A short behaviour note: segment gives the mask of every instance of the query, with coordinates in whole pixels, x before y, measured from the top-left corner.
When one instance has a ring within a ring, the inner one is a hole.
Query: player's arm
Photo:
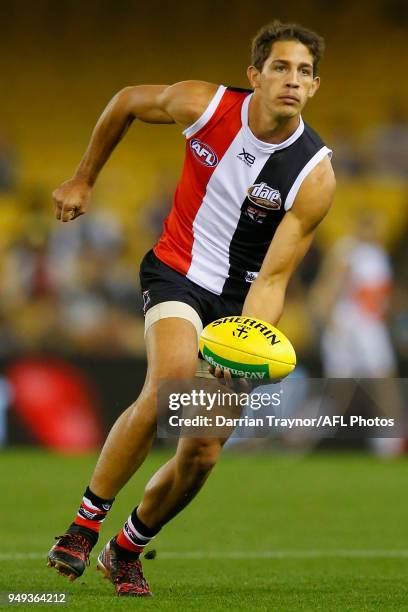
[[[329,158],[325,157],[305,179],[300,189],[292,207],[285,215],[276,232],[266,255],[258,276],[251,286],[243,307],[243,315],[263,319],[273,325],[277,324],[282,314],[286,290],[291,275],[306,253],[310,246],[317,227],[327,213],[333,200],[335,189],[335,178]]]
[[[350,265],[348,259],[348,253],[351,246],[350,239],[343,239],[342,243],[335,246],[326,256],[319,271],[319,273],[310,291],[309,300],[310,309],[317,323],[324,325],[328,324],[335,304],[342,291],[350,271]]]
[[[186,81],[171,85],[144,85],[127,87],[117,93],[104,110],[94,129],[87,149],[73,177],[54,191],[53,196],[56,207],[56,216],[63,221],[69,221],[85,213],[92,187],[105,163],[132,123],[136,119],[149,123],[169,124],[176,123],[184,128],[194,123],[204,111],[217,89],[216,85],[200,81]]]

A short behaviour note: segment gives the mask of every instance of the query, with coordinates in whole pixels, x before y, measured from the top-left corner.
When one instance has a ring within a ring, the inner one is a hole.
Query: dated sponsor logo
[[[215,167],[218,163],[218,157],[215,151],[207,144],[195,138],[190,141],[190,147],[193,153],[195,158],[202,164],[208,167]]]
[[[280,209],[282,205],[282,200],[280,192],[278,190],[271,187],[264,182],[260,182],[249,187],[248,192],[248,199],[254,204],[262,208],[269,209]]]

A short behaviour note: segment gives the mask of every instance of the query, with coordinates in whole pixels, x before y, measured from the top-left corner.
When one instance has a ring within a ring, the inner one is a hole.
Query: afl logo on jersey
[[[204,143],[199,140],[194,138],[190,142],[190,147],[195,157],[199,162],[208,167],[215,167],[218,163],[218,159],[217,155],[214,151],[209,145]]]
[[[248,199],[253,203],[258,206],[262,208],[271,209],[280,209],[282,205],[282,200],[281,195],[279,191],[269,186],[266,183],[262,182],[257,184],[252,185],[248,190]]]

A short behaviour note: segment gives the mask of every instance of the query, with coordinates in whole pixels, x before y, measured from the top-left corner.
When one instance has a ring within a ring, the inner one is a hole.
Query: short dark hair
[[[269,56],[273,44],[278,41],[286,41],[291,40],[300,42],[308,48],[313,58],[313,69],[314,75],[317,75],[319,63],[323,54],[325,46],[324,40],[321,36],[310,30],[297,24],[285,24],[275,20],[261,28],[252,41],[251,52],[251,62],[257,69],[261,71],[265,61]]]

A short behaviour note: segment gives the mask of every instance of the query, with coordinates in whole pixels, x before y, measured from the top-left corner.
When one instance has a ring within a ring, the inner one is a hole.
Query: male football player
[[[89,553],[97,541],[99,529],[117,494],[142,464],[152,445],[156,430],[156,394],[160,378],[193,378],[196,368],[199,336],[204,325],[219,317],[239,314],[259,318],[276,325],[281,317],[288,280],[309,247],[317,227],[330,208],[336,186],[327,146],[301,118],[301,110],[319,88],[318,68],[324,41],[315,33],[297,25],[274,22],[262,28],[253,41],[251,64],[246,73],[251,87],[247,90],[191,80],[171,85],[145,85],[126,87],[114,96],[97,123],[86,152],[73,177],[54,191],[57,218],[65,223],[85,214],[97,176],[112,152],[135,119],[149,123],[180,124],[187,142],[184,167],[161,238],[142,261],[140,274],[145,306],[146,345],[148,365],[145,384],[138,399],[119,417],[108,436],[74,522],[48,553],[48,564],[72,579],[81,575],[89,562]],[[113,581],[117,595],[146,596],[151,592],[142,572],[139,556],[152,537],[196,496],[220,455],[224,439],[180,439],[175,455],[148,481],[141,500],[117,534],[106,545],[98,559],[98,567]]]

